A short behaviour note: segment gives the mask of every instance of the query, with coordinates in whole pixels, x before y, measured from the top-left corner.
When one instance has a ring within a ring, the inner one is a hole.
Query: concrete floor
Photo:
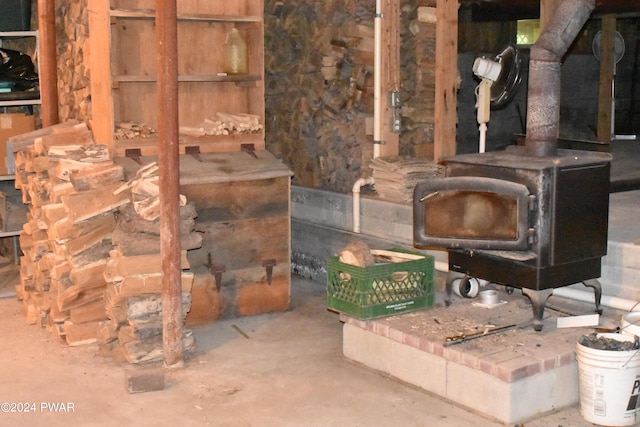
[[[2,330],[2,344],[0,348],[0,425],[59,426],[91,425],[100,426],[146,425],[219,426],[470,426],[478,427],[502,425],[414,387],[397,381],[346,359],[342,354],[342,325],[337,314],[326,310],[324,287],[315,282],[293,277],[291,309],[286,312],[229,320],[194,329],[197,342],[197,352],[188,357],[183,367],[164,370],[166,386],[162,391],[133,394],[127,392],[126,376],[129,371],[149,368],[121,364],[98,354],[97,346],[68,347],[44,329],[25,323],[20,304],[13,298],[0,298],[0,323]],[[583,421],[576,406],[526,423],[527,427],[573,427],[592,425]],[[29,408],[29,413],[6,413],[6,403],[15,403],[13,409]],[[53,406],[64,402],[67,413]]]
[[[96,346],[68,347],[44,329],[27,324],[10,286],[0,286],[0,425],[59,426],[161,426],[168,425],[191,426],[376,426],[481,427],[502,425],[438,397],[346,359],[342,352],[342,325],[337,314],[326,310],[325,287],[320,283],[293,277],[291,309],[286,312],[229,320],[194,329],[197,345],[196,353],[187,357],[183,367],[164,370],[166,386],[162,391],[134,394],[127,393],[126,374],[147,369],[118,363],[108,357],[100,356]],[[637,159],[640,143],[635,141],[615,144],[612,174],[626,189],[635,188],[640,176],[640,163]],[[572,427],[593,426],[583,420],[575,406],[525,423],[527,427]],[[3,268],[0,273],[5,278],[13,276]]]

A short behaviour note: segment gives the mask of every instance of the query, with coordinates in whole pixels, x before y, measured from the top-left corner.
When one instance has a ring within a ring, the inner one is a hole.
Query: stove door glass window
[[[490,192],[483,192],[459,190],[450,190],[446,191],[438,191],[426,196],[423,201],[425,210],[424,225],[424,230],[427,235],[446,238],[481,239],[516,240],[518,231],[517,211],[518,199],[512,196]]]
[[[529,245],[530,225],[530,215],[529,206],[535,203],[526,186],[518,183],[499,179],[483,177],[447,177],[427,180],[416,185],[414,193],[414,245],[418,247],[432,247],[500,250],[526,250]]]

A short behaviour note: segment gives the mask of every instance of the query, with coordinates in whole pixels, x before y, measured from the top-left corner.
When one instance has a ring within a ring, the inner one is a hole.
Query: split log
[[[104,275],[107,281],[112,282],[122,281],[124,277],[134,275],[162,273],[162,258],[160,253],[130,256],[126,256],[122,254],[116,249],[111,252],[111,256],[108,260]],[[191,268],[187,256],[186,251],[181,251],[181,267],[183,270]]]
[[[96,168],[77,171],[73,171],[69,176],[71,182],[76,191],[84,191],[112,183],[124,181],[124,174],[123,167],[112,163],[112,164],[101,166]]]
[[[75,222],[68,217],[65,217],[59,220],[49,227],[48,232],[49,239],[63,242],[66,241],[77,238],[88,233],[95,228],[102,228],[106,229],[115,226],[116,221],[113,213],[106,213],[106,214],[89,218],[85,221]]]
[[[133,364],[150,362],[162,360],[163,356],[163,342],[161,336],[156,336],[151,339],[142,341],[135,341],[122,345],[123,355],[128,362]],[[184,353],[192,352],[195,348],[195,340],[192,331],[188,330],[183,332],[182,343]]]
[[[78,146],[83,145],[95,145],[94,142],[92,133],[85,125],[84,129],[76,129],[72,132],[56,133],[52,133],[38,137],[33,140],[33,144],[36,152],[40,154],[46,154],[56,146],[63,146],[74,145]]]
[[[120,252],[125,256],[131,256],[160,253],[160,236],[146,233],[128,233],[121,230],[117,229],[112,232],[112,243],[119,248]],[[180,250],[190,250],[202,247],[203,238],[201,233],[194,232],[180,233]]]
[[[120,185],[116,183],[106,186],[103,188],[79,192],[62,196],[61,200],[69,212],[69,218],[76,223],[114,211],[120,207],[130,202],[129,195],[125,192],[114,194],[114,192]]]
[[[361,267],[367,267],[375,264],[375,260],[368,245],[363,241],[358,240],[350,243],[340,252],[340,261],[344,263]]]
[[[99,298],[87,304],[74,308],[70,310],[70,320],[75,324],[79,324],[107,320],[107,317],[104,304],[104,298]]]
[[[58,124],[39,129],[34,131],[19,135],[9,138],[7,142],[9,147],[14,153],[17,152],[26,151],[28,147],[33,146],[35,139],[43,137],[52,134],[59,134],[81,132],[88,130],[87,124],[76,120],[70,120],[63,123]]]
[[[76,346],[94,343],[97,341],[97,330],[100,323],[99,321],[77,324],[69,320],[64,322],[63,326],[65,338],[68,345],[72,346]]]

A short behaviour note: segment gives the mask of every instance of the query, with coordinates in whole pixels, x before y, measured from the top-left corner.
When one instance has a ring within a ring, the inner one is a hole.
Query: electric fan
[[[505,48],[492,59],[481,57],[475,59],[473,66],[473,73],[482,80],[476,89],[476,98],[477,118],[480,133],[479,152],[485,152],[487,124],[490,119],[490,110],[503,108],[513,99],[521,82],[521,76],[520,71],[521,61],[518,49],[514,45],[510,45]]]

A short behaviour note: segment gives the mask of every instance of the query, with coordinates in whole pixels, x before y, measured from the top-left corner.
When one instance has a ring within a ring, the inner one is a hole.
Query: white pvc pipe
[[[486,123],[481,123],[479,127],[479,153],[485,153],[486,149],[486,135],[488,127],[487,127]]]
[[[374,23],[374,101],[373,146],[373,158],[377,158],[380,156],[381,134],[382,100],[381,91],[381,69],[382,55],[381,51],[382,41],[382,25],[381,0],[376,0],[376,9]]]
[[[640,311],[640,302],[622,298],[612,296],[602,295],[601,300],[601,305],[620,310],[629,312],[632,311]],[[562,287],[553,289],[553,295],[585,302],[594,302],[594,293],[572,288]]]
[[[368,178],[361,178],[357,180],[354,184],[352,189],[353,197],[353,233],[360,233],[360,190],[362,186],[376,183],[373,177]]]

